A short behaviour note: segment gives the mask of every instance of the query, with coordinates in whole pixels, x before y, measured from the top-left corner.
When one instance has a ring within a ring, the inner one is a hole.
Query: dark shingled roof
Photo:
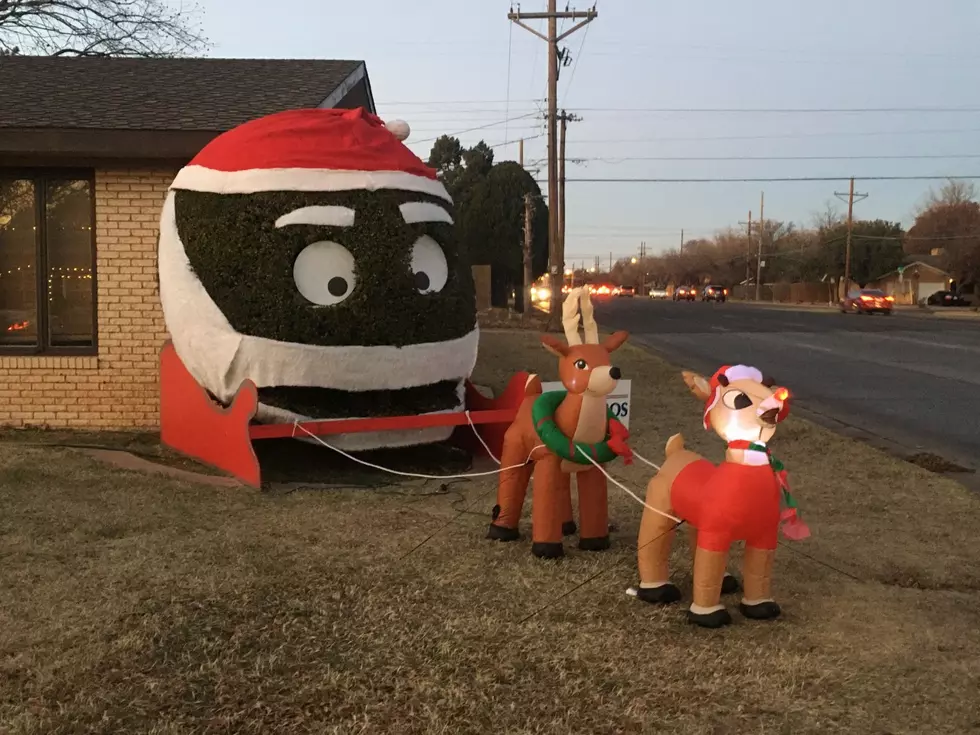
[[[15,57],[0,58],[0,128],[33,128],[198,131],[223,131],[255,118],[288,109],[317,107],[364,63],[360,61],[231,59],[143,59],[92,57]]]

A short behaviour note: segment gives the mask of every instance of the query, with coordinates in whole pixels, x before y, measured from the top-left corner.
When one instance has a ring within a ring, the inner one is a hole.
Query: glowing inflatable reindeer
[[[602,465],[620,455],[630,457],[625,441],[629,433],[609,412],[606,396],[612,392],[621,376],[620,368],[611,365],[610,354],[627,340],[628,332],[616,332],[600,343],[588,289],[572,289],[563,305],[563,323],[567,344],[548,334],[540,336],[544,347],[559,358],[559,376],[566,390],[543,393],[537,376],[529,378],[525,398],[514,421],[505,434],[501,462],[504,467],[523,466],[501,472],[497,500],[487,538],[503,541],[516,540],[528,482],[533,472],[532,553],[541,558],[555,558],[564,555],[562,536],[575,533],[570,492],[571,475],[576,474],[581,522],[579,549],[597,551],[609,548],[606,476],[583,453]],[[584,343],[578,332],[579,312],[585,336]]]
[[[771,575],[780,522],[789,521],[782,529],[788,538],[805,538],[808,532],[789,493],[782,465],[771,457],[767,445],[779,424],[789,413],[788,390],[776,387],[755,368],[740,365],[720,368],[709,381],[699,375],[684,371],[683,378],[694,396],[705,403],[704,425],[727,442],[726,460],[717,466],[685,448],[682,435],[673,435],[666,444],[666,458],[660,471],[648,484],[646,505],[677,517],[690,524],[694,562],[693,601],[688,614],[691,621],[705,627],[720,627],[731,622],[730,614],[720,602],[721,591],[735,591],[737,584],[726,572],[729,547],[734,541],[744,540],[742,615],[754,619],[773,619],[781,613],[779,605],[770,597]],[[642,601],[665,604],[680,600],[680,590],[668,581],[668,558],[674,534],[675,521],[648,508],[643,513],[638,540],[639,587],[629,590]],[[782,512],[781,500],[788,506]]]

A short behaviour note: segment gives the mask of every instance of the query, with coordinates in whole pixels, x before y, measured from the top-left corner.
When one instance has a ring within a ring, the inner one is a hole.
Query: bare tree
[[[0,0],[0,57],[21,53],[56,56],[94,56],[175,57],[205,50],[208,45],[196,21],[200,11],[197,5],[173,5],[167,0]]]
[[[978,201],[978,191],[974,182],[961,179],[949,179],[937,192],[931,188],[927,194],[924,202],[920,207],[919,214],[938,205],[956,205]]]

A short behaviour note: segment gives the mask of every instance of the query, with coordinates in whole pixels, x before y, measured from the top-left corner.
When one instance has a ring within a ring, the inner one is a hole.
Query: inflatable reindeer
[[[611,364],[610,354],[627,340],[628,332],[616,332],[600,343],[588,289],[572,289],[563,305],[563,323],[567,344],[548,334],[540,336],[545,349],[559,358],[559,375],[565,390],[542,393],[540,381],[534,375],[529,379],[525,398],[504,437],[501,464],[506,467],[522,466],[500,472],[497,501],[486,538],[504,541],[516,540],[528,483],[533,473],[532,553],[539,558],[560,558],[564,553],[562,537],[575,533],[570,492],[571,474],[577,476],[580,522],[580,550],[600,551],[609,548],[606,476],[588,457],[601,465],[620,455],[629,457],[626,429],[612,415],[607,406],[607,398],[621,377],[620,369]],[[579,313],[585,334],[584,343],[578,332]]]
[[[690,621],[710,629],[731,623],[731,618],[720,598],[723,591],[736,591],[738,584],[726,572],[729,549],[733,541],[746,541],[743,563],[743,599],[739,609],[745,617],[758,620],[776,618],[781,609],[771,596],[771,575],[780,522],[789,521],[782,529],[786,537],[799,539],[809,535],[790,496],[782,465],[770,455],[768,445],[779,423],[789,414],[788,392],[751,367],[739,365],[720,368],[710,380],[686,371],[682,376],[694,396],[705,403],[703,425],[727,442],[726,459],[718,466],[686,449],[680,433],[667,441],[665,462],[656,476],[649,483],[638,539],[639,587],[629,591],[644,602],[665,604],[680,600],[680,590],[668,581],[668,559],[677,521],[656,511],[672,515],[689,524],[694,555],[693,603],[688,614]]]

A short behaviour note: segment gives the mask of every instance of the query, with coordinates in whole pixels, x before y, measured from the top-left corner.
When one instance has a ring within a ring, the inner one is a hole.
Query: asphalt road
[[[656,351],[678,365],[710,375],[722,364],[747,364],[756,366],[790,389],[797,405],[832,425],[841,422],[910,452],[927,451],[968,468],[980,471],[980,320],[958,320],[900,314],[863,316],[815,311],[773,309],[742,304],[658,301],[636,298],[596,303],[596,318],[603,329],[629,329],[632,342]]]

